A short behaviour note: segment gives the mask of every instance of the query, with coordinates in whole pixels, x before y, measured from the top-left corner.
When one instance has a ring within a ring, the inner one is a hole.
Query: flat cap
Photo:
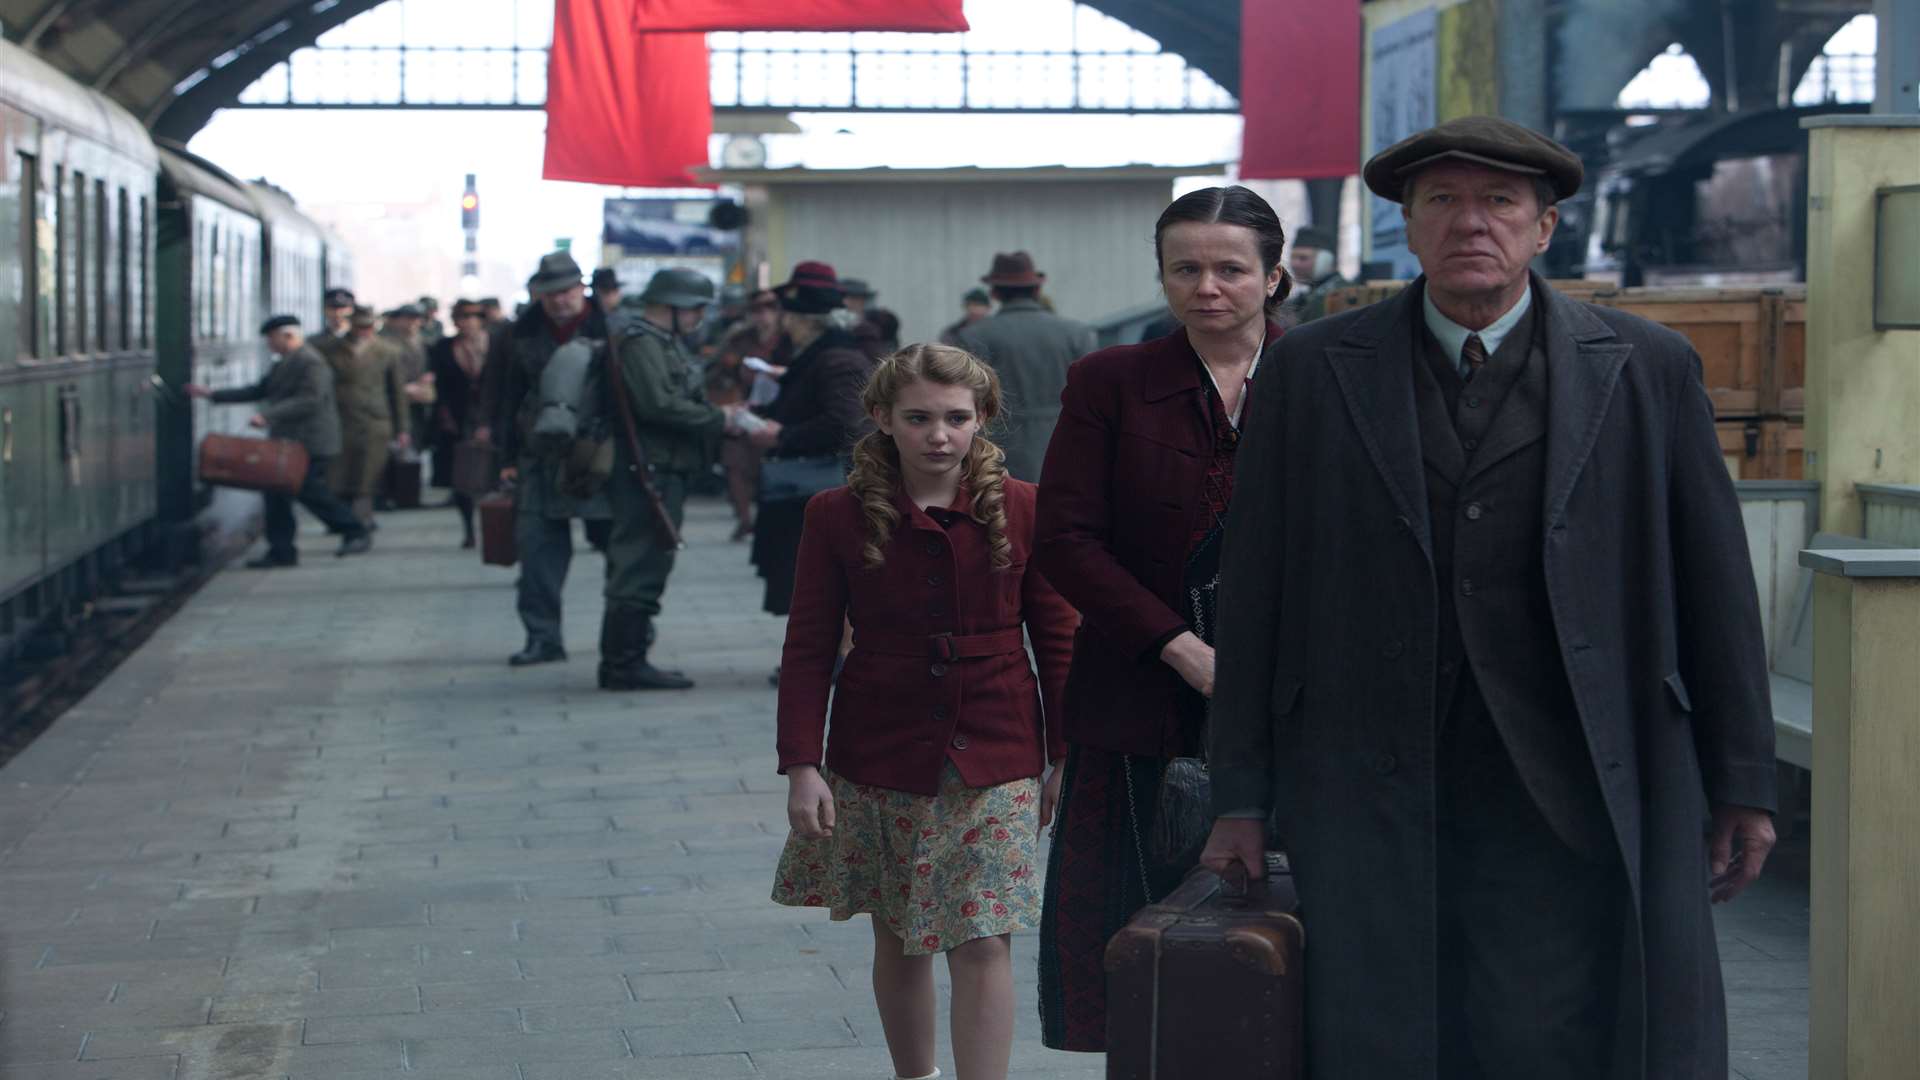
[[[1401,203],[1406,183],[1421,168],[1447,160],[1459,160],[1545,179],[1559,200],[1567,198],[1579,191],[1585,172],[1579,157],[1561,144],[1519,124],[1498,117],[1472,116],[1453,120],[1415,134],[1373,156],[1362,169],[1366,186],[1382,198]]]
[[[282,314],[270,317],[262,323],[259,331],[262,336],[268,335],[277,330],[287,327],[300,327],[300,320],[291,314]]]

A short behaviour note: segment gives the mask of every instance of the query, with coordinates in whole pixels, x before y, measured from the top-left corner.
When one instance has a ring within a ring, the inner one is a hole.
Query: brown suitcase
[[[386,469],[386,496],[395,509],[416,509],[422,507],[422,462],[416,457],[396,454],[389,457]]]
[[[1304,1071],[1303,960],[1304,935],[1293,888],[1282,857],[1270,855],[1268,878],[1250,883],[1243,895],[1231,895],[1214,873],[1197,868],[1171,895],[1141,910],[1109,943],[1105,954],[1108,988],[1107,1080],[1297,1080]]]
[[[494,450],[491,444],[472,440],[464,440],[454,445],[451,481],[454,491],[471,496],[482,496],[492,491],[496,484],[497,475],[494,466]]]
[[[207,484],[296,496],[304,485],[309,466],[309,455],[302,444],[289,440],[242,437],[208,433],[200,444],[198,468],[200,479]]]
[[[508,493],[494,493],[479,499],[476,504],[480,528],[480,547],[483,564],[507,567],[514,566],[518,560],[517,544],[515,536],[515,501]]]

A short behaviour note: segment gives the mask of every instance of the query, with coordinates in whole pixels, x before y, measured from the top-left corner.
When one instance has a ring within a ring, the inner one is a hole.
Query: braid
[[[963,386],[973,393],[979,425],[963,466],[962,480],[974,499],[973,519],[987,528],[992,567],[1000,570],[1012,565],[1004,491],[1006,476],[1003,451],[984,434],[1001,410],[1001,386],[992,368],[965,350],[945,345],[921,344],[907,347],[879,361],[862,394],[862,404],[869,415],[887,413],[894,407],[902,388],[922,379],[943,386]],[[855,444],[848,486],[861,502],[867,535],[862,558],[869,568],[884,565],[884,549],[901,518],[893,498],[901,480],[899,450],[893,439],[877,429]]]
[[[848,486],[860,501],[867,531],[867,540],[863,548],[863,560],[869,568],[878,568],[884,564],[884,549],[899,521],[899,512],[893,501],[893,493],[899,482],[899,466],[898,451],[892,439],[876,429],[858,441],[853,449],[851,470],[848,477]]]

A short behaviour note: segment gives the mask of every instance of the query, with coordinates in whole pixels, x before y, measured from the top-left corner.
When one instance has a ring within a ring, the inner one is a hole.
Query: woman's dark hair
[[[1286,244],[1285,231],[1277,215],[1264,198],[1244,186],[1235,185],[1197,190],[1175,200],[1160,216],[1155,231],[1156,266],[1164,266],[1162,242],[1167,228],[1180,223],[1220,223],[1240,226],[1253,230],[1256,235],[1262,274],[1270,274],[1280,263]],[[1292,275],[1282,267],[1280,284],[1268,302],[1270,309],[1278,306],[1290,293],[1293,283]]]

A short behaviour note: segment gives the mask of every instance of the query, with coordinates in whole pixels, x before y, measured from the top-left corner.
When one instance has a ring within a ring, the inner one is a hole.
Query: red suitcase
[[[1171,895],[1143,909],[1110,941],[1105,956],[1108,985],[1107,1080],[1298,1080],[1303,1074],[1304,932],[1283,857],[1270,856],[1268,879],[1250,883],[1243,895],[1232,895],[1214,873],[1198,868]]]
[[[199,477],[207,484],[291,495],[297,495],[304,485],[309,466],[309,456],[303,445],[295,441],[231,436],[210,433],[204,436],[199,449]]]
[[[517,544],[515,536],[515,501],[509,493],[495,493],[479,499],[476,504],[479,518],[481,555],[484,564],[508,567],[514,566],[518,560]]]

